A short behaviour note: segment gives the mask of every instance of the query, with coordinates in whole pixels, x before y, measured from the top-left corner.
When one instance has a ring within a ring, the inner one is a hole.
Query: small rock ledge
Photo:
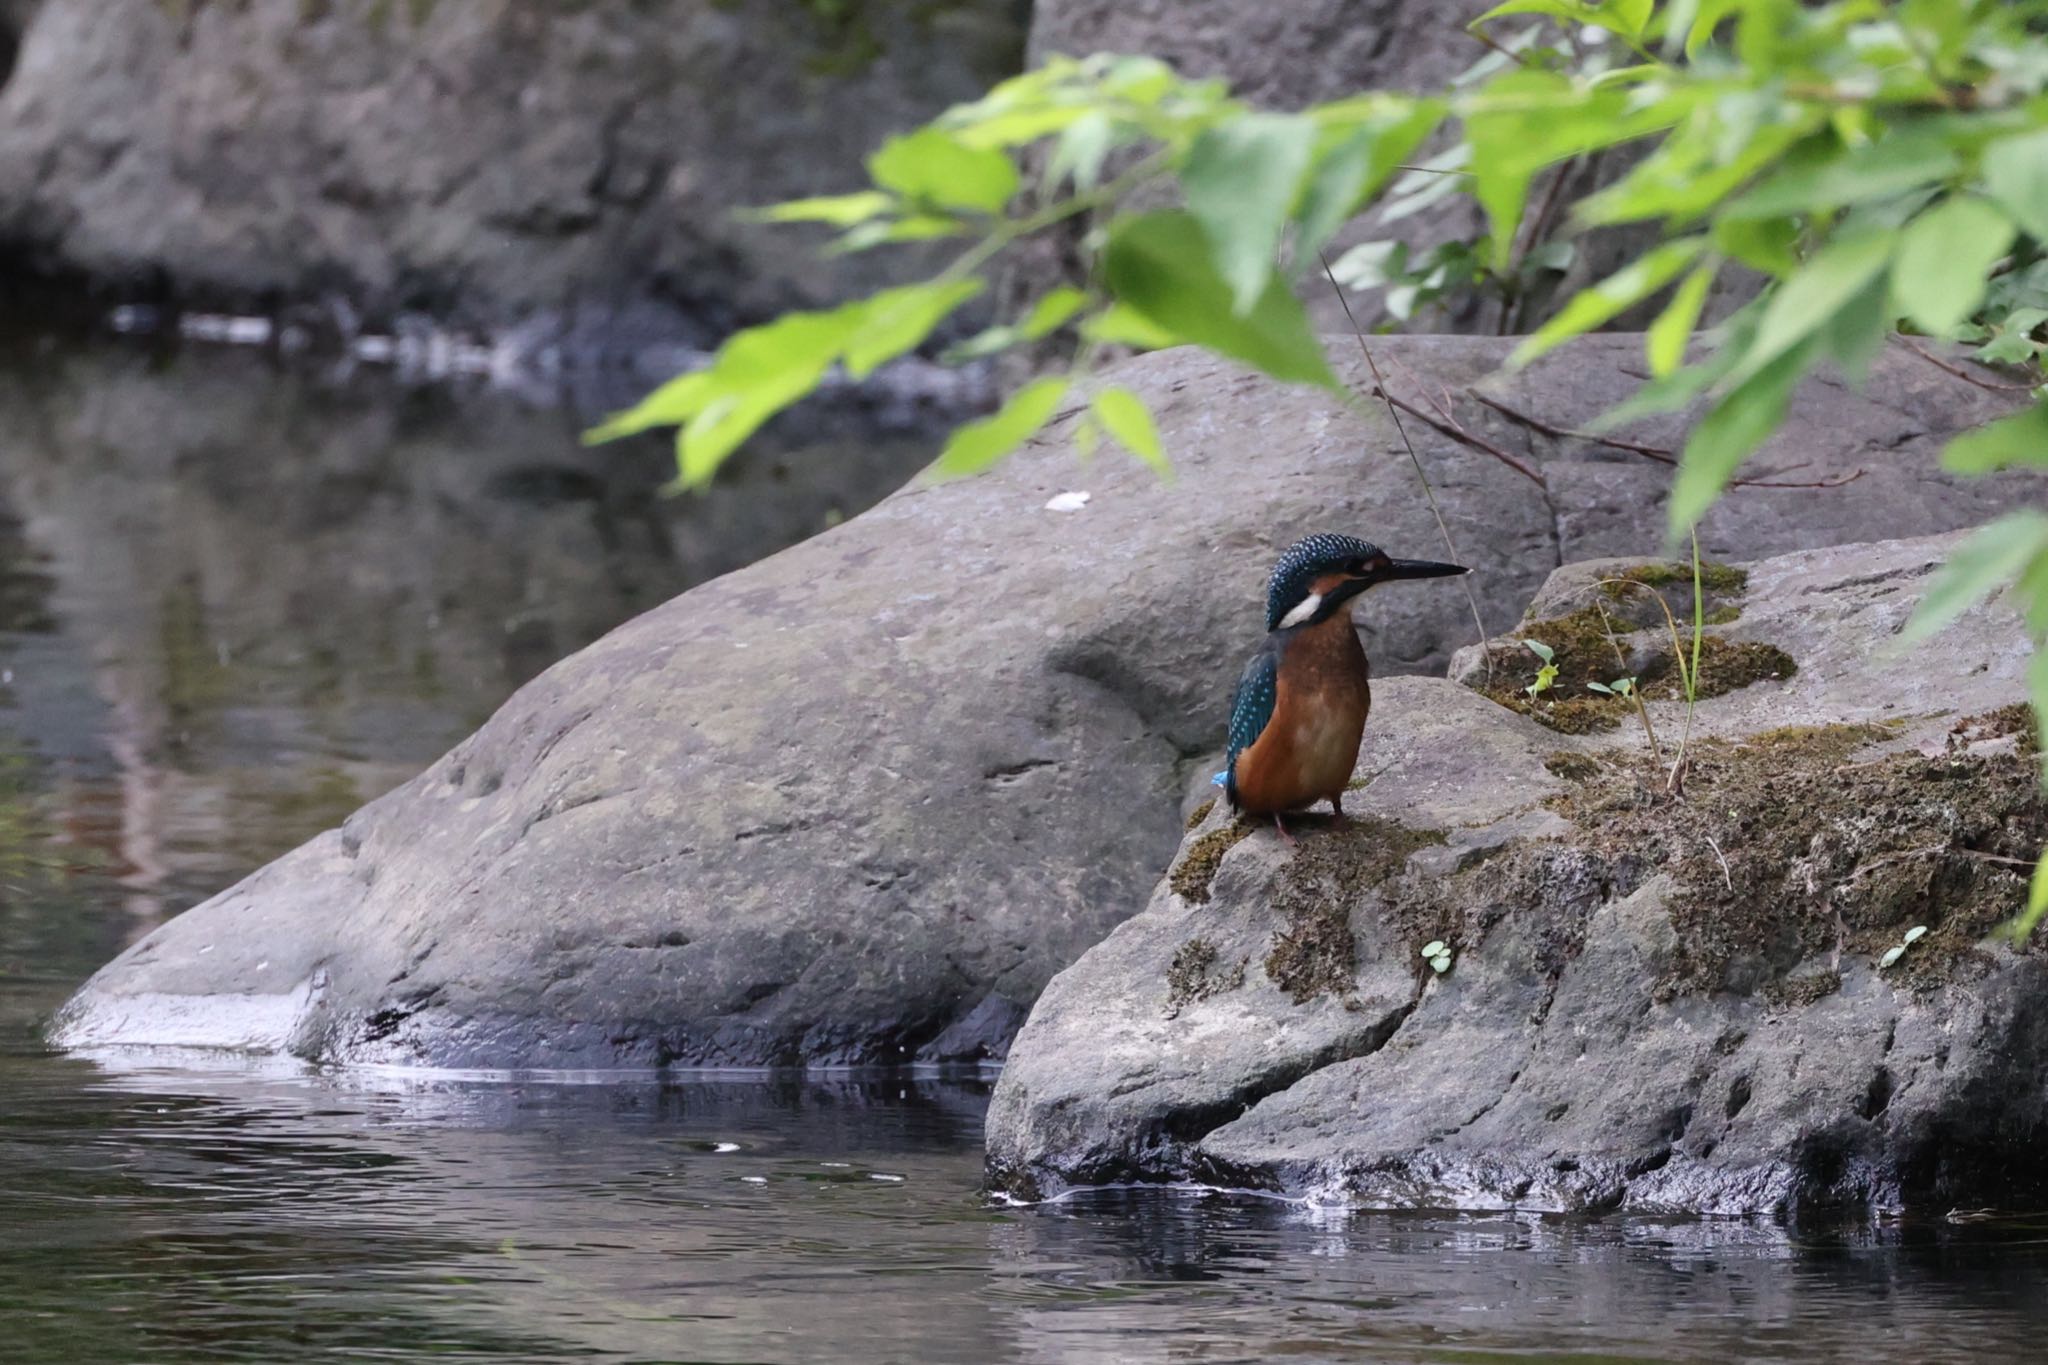
[[[1461,655],[1452,671],[1473,685],[1406,677],[1379,686],[1349,824],[1304,821],[1298,851],[1210,809],[1146,908],[1051,983],[1014,1045],[988,1120],[991,1179],[1026,1198],[1096,1182],[1186,1179],[1353,1205],[1773,1215],[2025,1202],[2048,1192],[2036,1154],[2048,1132],[2048,959],[1995,933],[2023,902],[2031,859],[2048,838],[2018,622],[2001,607],[1980,608],[1940,641],[1939,661],[1886,651],[1949,537],[1790,554],[1724,577],[1718,637],[1729,651],[1771,649],[1799,662],[1733,684],[1699,707],[1682,796],[1670,796],[1631,711],[1617,728],[1543,724],[1547,705],[1569,705],[1621,665],[1571,656],[1573,649],[1613,650],[1604,631],[1571,645],[1554,627],[1615,578],[1662,576],[1619,560],[1567,566],[1552,577],[1513,636]],[[1517,712],[1498,702],[1525,637],[1556,636],[1562,695]],[[1614,601],[1614,631],[1643,678],[1667,636],[1660,608]],[[1649,712],[1667,747],[1684,731],[1682,700],[1653,700]],[[1449,944],[1454,963],[1439,975],[1419,953],[1431,940]]]

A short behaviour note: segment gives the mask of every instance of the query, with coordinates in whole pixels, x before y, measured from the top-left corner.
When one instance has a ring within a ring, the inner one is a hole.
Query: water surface
[[[985,1082],[892,1076],[611,1078],[610,1082],[313,1072],[289,1064],[189,1067],[179,1057],[60,1058],[40,1048],[36,1025],[87,973],[130,941],[419,769],[543,666],[641,608],[864,506],[923,457],[923,433],[831,422],[793,430],[708,501],[658,502],[661,451],[597,455],[576,447],[576,417],[496,399],[265,370],[242,359],[25,345],[0,367],[0,1361],[392,1360],[997,1361],[1995,1361],[2035,1359],[2048,1322],[2048,1228],[2008,1219],[1801,1235],[1740,1223],[1357,1214],[1189,1192],[1118,1191],[1030,1209],[991,1203],[979,1183]]]

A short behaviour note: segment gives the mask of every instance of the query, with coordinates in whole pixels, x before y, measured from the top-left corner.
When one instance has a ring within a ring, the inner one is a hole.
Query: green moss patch
[[[1695,694],[1698,699],[1717,697],[1759,681],[1777,681],[1791,678],[1797,671],[1797,664],[1784,650],[1767,643],[1727,640],[1718,636],[1702,635]],[[1644,680],[1644,695],[1649,698],[1683,699],[1684,691],[1678,668],[1666,665],[1657,668],[1655,680]]]
[[[1678,946],[1661,989],[1664,995],[1725,990],[1801,999],[1810,989],[1796,972],[1849,955],[1872,962],[1917,924],[1929,930],[1886,975],[1901,985],[1926,986],[1950,980],[1976,953],[1976,944],[2022,908],[2033,858],[2048,839],[2048,819],[2035,762],[2012,754],[1927,756],[1915,750],[1850,762],[1856,752],[1894,733],[1891,727],[1860,725],[1779,730],[1739,743],[1696,743],[1682,796],[1666,795],[1660,773],[1618,762],[1551,801],[1579,827],[1574,842],[1631,882],[1652,869],[1666,870],[1681,887],[1670,909]]]
[[[1672,653],[1668,626],[1643,627],[1597,604],[1556,617],[1525,623],[1508,640],[1489,645],[1491,670],[1473,685],[1484,696],[1564,734],[1585,734],[1615,729],[1632,714],[1633,707],[1622,698],[1589,690],[1589,683],[1610,684],[1620,677],[1634,676],[1646,699],[1678,699],[1684,696],[1682,671]],[[1699,646],[1699,699],[1719,696],[1756,682],[1787,679],[1797,672],[1796,660],[1776,645],[1703,634]],[[1550,648],[1557,672],[1549,687],[1533,697],[1528,693],[1544,663],[1524,642],[1534,640]],[[1690,631],[1681,640],[1690,662]]]
[[[1211,883],[1223,858],[1231,848],[1255,831],[1256,825],[1240,818],[1195,840],[1168,876],[1173,890],[1189,903],[1206,903],[1210,898]]]
[[[1297,1005],[1324,995],[1348,993],[1357,973],[1357,947],[1351,924],[1351,911],[1400,874],[1412,852],[1445,841],[1440,831],[1414,829],[1376,818],[1356,818],[1305,836],[1276,877],[1269,901],[1282,922],[1263,963],[1266,973]],[[1383,898],[1400,921],[1397,934],[1416,937],[1416,946],[1442,935],[1440,898],[1411,883],[1398,895]]]
[[[1196,807],[1188,816],[1183,827],[1190,832],[1199,827],[1214,809],[1218,799],[1213,797],[1206,800]]]
[[[1657,589],[1677,586],[1684,588],[1689,599],[1693,582],[1692,566],[1689,561],[1652,561],[1620,570],[1611,577]],[[1746,592],[1749,575],[1746,569],[1712,561],[1702,561],[1700,568],[1700,586],[1704,595],[1733,595]],[[1603,585],[1603,592],[1618,602],[1629,590],[1618,584]]]
[[[1598,760],[1590,756],[1570,751],[1557,751],[1545,757],[1544,764],[1545,770],[1565,781],[1577,782],[1588,780],[1603,771],[1604,765]]]

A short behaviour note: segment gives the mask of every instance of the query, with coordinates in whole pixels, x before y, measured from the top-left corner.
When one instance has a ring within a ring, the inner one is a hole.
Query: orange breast
[[[1370,704],[1368,664],[1347,612],[1296,634],[1290,642],[1279,669],[1273,717],[1257,740],[1238,756],[1235,779],[1240,809],[1256,814],[1280,813],[1341,796],[1353,773]]]

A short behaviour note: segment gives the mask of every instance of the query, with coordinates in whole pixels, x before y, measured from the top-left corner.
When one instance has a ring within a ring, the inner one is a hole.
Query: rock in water
[[[987,1120],[990,1169],[999,1186],[1032,1197],[1084,1182],[1192,1179],[1367,1206],[1797,1214],[1815,1209],[2007,1204],[2048,1189],[2048,961],[2039,947],[2017,952],[1994,931],[2023,905],[2031,863],[2048,833],[2023,679],[2028,655],[2022,623],[2005,607],[1979,608],[1927,650],[1901,656],[1887,648],[1953,536],[1795,553],[1721,575],[1722,647],[1768,647],[1774,666],[1701,703],[1682,797],[1672,798],[1632,716],[1610,731],[1564,726],[1541,698],[1521,715],[1456,682],[1402,678],[1380,688],[1349,825],[1298,827],[1299,853],[1210,813],[1146,908],[1051,983],[1015,1043]],[[1623,577],[1660,584],[1675,566],[1611,563],[1560,570],[1536,610],[1555,614],[1599,596],[1624,640],[1638,634]],[[1517,633],[1554,643],[1562,680],[1604,637],[1573,645],[1549,613]],[[1650,703],[1667,755],[1683,730],[1683,701]],[[1521,677],[1488,679],[1476,659],[1464,670],[1474,685],[1519,690]],[[1501,672],[1528,653],[1512,640],[1497,652]]]
[[[1231,683],[1260,630],[1263,578],[1277,550],[1309,529],[1355,530],[1404,553],[1432,554],[1438,530],[1393,430],[1187,351],[1137,359],[1108,375],[1151,402],[1180,477],[1166,486],[1133,461],[1106,455],[1081,472],[1067,443],[1079,397],[1031,450],[978,481],[904,491],[831,533],[689,592],[549,670],[439,763],[327,834],[154,933],[87,983],[55,1029],[68,1046],[173,1043],[287,1050],[319,1060],[565,1067],[940,1060],[998,1055],[1046,981],[1141,905],[1181,831],[1183,793],[1214,770]],[[1548,442],[1462,394],[1504,357],[1498,339],[1386,338],[1380,363],[1443,386],[1460,421],[1542,466],[1548,494],[1478,452],[1410,423],[1490,621],[1512,620],[1556,563],[1656,543],[1666,468],[1578,441]],[[2023,483],[1951,480],[1930,458],[1942,436],[1997,410],[1991,396],[1900,352],[1881,359],[1868,400],[1819,383],[1806,390],[1784,440],[1811,479],[1867,470],[1844,488],[1738,490],[1714,514],[1707,545],[1722,556],[1968,525],[2005,510]],[[1497,386],[1502,402],[1575,428],[1627,391],[1638,338],[1587,339]],[[1462,592],[1421,588],[1373,595],[1361,616],[1381,675],[1440,669],[1473,629]],[[1503,771],[1555,788],[1536,758],[1563,743],[1506,715],[1472,733],[1523,749],[1509,766],[1437,770],[1434,800],[1498,801]],[[1340,1008],[1307,1056],[1353,1050],[1386,1024]],[[1413,726],[1394,686],[1369,732],[1368,762]],[[1326,926],[1308,926],[1298,954],[1305,983],[1337,970]],[[1823,645],[1786,636],[1806,679],[1851,676],[1814,662]],[[1218,896],[1256,852],[1249,843],[1223,860]],[[1080,477],[1090,498],[1077,510],[1047,510]],[[1313,992],[1286,1028],[1335,1008]],[[1682,418],[1636,433],[1668,444]],[[1461,691],[1471,715],[1495,709]]]
[[[871,255],[821,259],[819,232],[768,232],[735,219],[735,209],[860,185],[861,160],[885,139],[983,91],[1021,66],[1026,7],[1014,0],[650,5],[631,0],[560,4],[339,0],[164,4],[157,0],[42,0],[21,30],[18,62],[0,74],[0,234],[99,280],[160,279],[183,296],[239,303],[345,298],[373,314],[413,311],[493,330],[535,315],[617,314],[628,328],[657,307],[710,338],[770,310],[829,302],[917,263]]]

